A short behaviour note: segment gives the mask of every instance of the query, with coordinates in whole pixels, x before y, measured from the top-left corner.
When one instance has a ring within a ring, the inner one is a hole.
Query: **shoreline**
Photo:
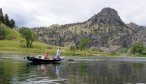
[[[107,57],[108,59],[108,57],[112,58],[115,57],[113,58],[119,57],[123,58],[130,57],[136,57],[134,58],[139,57],[146,57],[145,55],[131,55],[127,53],[115,54],[111,55],[105,54],[98,53],[100,54],[94,54],[90,55],[92,54],[89,55],[85,54],[80,54],[82,53],[78,54],[74,53],[75,54],[70,53],[66,53],[64,52],[60,55],[63,56],[72,56],[76,57],[77,56],[86,57],[90,56],[88,57],[97,57],[102,58]],[[4,54],[2,53],[6,54],[4,53],[13,54],[17,54],[30,55],[42,55],[45,53],[39,52],[34,52],[36,53],[32,52],[28,52],[14,51],[9,51],[3,50],[5,51],[0,51],[0,53]],[[48,55],[53,56],[55,55],[55,53],[51,53]],[[81,52],[80,50],[79,52]],[[102,53],[104,53],[103,51]]]

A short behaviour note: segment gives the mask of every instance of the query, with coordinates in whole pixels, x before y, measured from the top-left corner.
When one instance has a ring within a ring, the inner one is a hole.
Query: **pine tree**
[[[15,27],[15,22],[12,18],[10,21],[10,27],[13,28]]]
[[[6,14],[5,13],[4,19],[4,23],[5,25],[10,26],[9,16]]]
[[[1,22],[5,21],[2,19],[4,19],[3,15],[2,8],[0,8],[0,22]]]

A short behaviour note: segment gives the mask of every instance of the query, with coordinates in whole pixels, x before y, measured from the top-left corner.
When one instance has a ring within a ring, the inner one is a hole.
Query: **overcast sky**
[[[134,22],[135,24],[146,26],[146,0],[0,0],[0,7],[1,9],[2,7],[4,15],[6,13],[8,14],[10,18],[12,18],[16,21],[16,25],[19,26],[33,27],[46,26],[46,27],[53,24],[63,24],[72,23],[81,22],[85,21],[102,10],[105,7],[110,7],[115,9],[118,13],[122,20],[126,23]]]

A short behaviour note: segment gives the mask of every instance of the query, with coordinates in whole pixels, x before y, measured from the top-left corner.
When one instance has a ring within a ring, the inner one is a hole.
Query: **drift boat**
[[[46,59],[42,59],[41,57],[39,58],[32,56],[27,56],[26,58],[27,60],[32,62],[35,63],[58,63],[63,60],[63,56],[62,58],[58,58]]]

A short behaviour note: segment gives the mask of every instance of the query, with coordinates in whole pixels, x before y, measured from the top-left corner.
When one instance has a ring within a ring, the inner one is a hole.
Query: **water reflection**
[[[0,56],[0,84],[142,84],[146,83],[146,62],[140,60],[140,59],[141,58],[137,59],[141,61],[138,61],[135,59],[133,59],[137,61],[112,61],[111,62],[112,58],[109,62],[107,59],[103,61],[98,61],[94,59],[90,59],[90,61],[87,60],[89,59],[83,60],[79,60],[70,62],[66,61],[60,64],[36,64],[30,63],[24,60],[20,57],[17,58],[16,56],[11,58],[12,57],[6,56],[1,58]]]
[[[29,80],[29,82],[33,83],[37,82],[38,83],[44,83],[49,84],[47,83],[51,84],[49,83],[54,84],[55,84],[59,82],[60,83],[65,83],[66,81],[66,79],[64,79],[61,77],[60,76],[60,66],[62,65],[58,64],[35,64],[29,63],[28,62],[27,67],[30,72],[29,71],[29,76],[32,76],[28,78]]]
[[[71,64],[69,68],[68,66],[68,72],[71,72],[72,70],[72,73],[69,73],[69,74],[68,79],[69,77],[68,84],[120,84],[133,83],[131,84],[140,83],[146,83],[146,74],[145,70],[146,68],[145,63],[135,63],[119,62],[96,62],[94,63],[90,63],[84,64],[86,63],[81,64],[78,66],[73,65],[71,66]],[[71,68],[72,67],[73,66],[75,67],[74,68]]]

